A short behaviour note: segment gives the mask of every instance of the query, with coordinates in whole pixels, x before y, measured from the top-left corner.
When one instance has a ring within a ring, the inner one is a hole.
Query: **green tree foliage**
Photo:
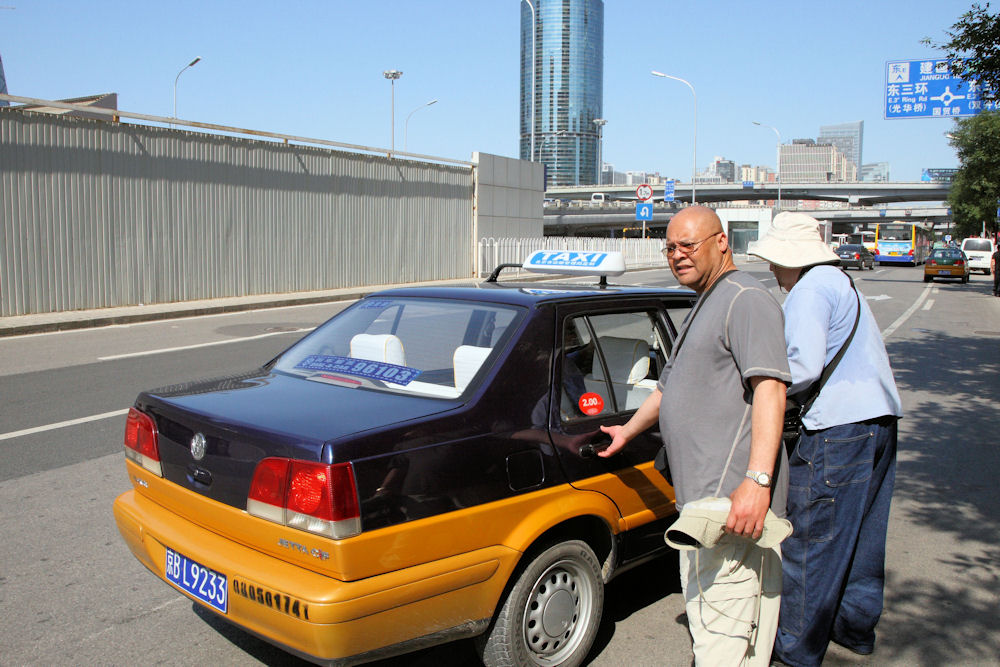
[[[950,134],[950,143],[956,150],[960,163],[960,167],[954,178],[948,200],[952,209],[957,231],[962,237],[980,233],[984,222],[988,231],[997,232],[997,210],[1000,197],[1000,112],[983,112],[975,116],[956,120],[954,129]]]
[[[951,40],[943,44],[933,44],[934,47],[945,51],[953,73],[965,80],[978,82],[983,86],[983,99],[996,99],[1000,86],[1000,15],[990,15],[988,2],[984,5],[975,3],[946,33]],[[924,39],[924,43],[931,44],[931,39]]]

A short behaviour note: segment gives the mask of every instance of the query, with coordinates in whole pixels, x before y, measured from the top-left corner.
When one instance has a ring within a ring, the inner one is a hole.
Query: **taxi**
[[[487,281],[470,286],[397,288],[372,294],[338,314],[280,355],[252,371],[141,392],[127,415],[123,451],[132,488],[116,499],[113,510],[118,529],[131,551],[152,573],[209,611],[297,656],[330,666],[360,664],[462,638],[473,637],[483,664],[578,665],[590,651],[601,621],[605,586],[614,576],[667,550],[662,535],[676,511],[668,473],[653,465],[661,445],[658,432],[648,431],[608,460],[595,454],[610,441],[598,426],[624,423],[651,392],[696,296],[691,290],[610,285],[607,278],[626,271],[620,253],[537,250],[522,266],[529,271],[597,277],[591,284],[500,281],[501,265]]]
[[[970,274],[970,268],[968,259],[964,252],[956,248],[940,248],[932,250],[924,265],[924,282],[930,282],[935,278],[958,278],[963,284],[969,282]]]

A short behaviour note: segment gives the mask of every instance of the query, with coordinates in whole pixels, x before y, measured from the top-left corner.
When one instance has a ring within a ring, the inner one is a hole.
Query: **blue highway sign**
[[[886,66],[884,118],[888,119],[958,117],[974,116],[984,110],[996,110],[996,103],[983,100],[981,96],[982,88],[978,83],[965,81],[950,72],[947,59],[925,59],[906,61],[889,61]]]
[[[651,221],[653,218],[653,204],[650,202],[641,202],[636,204],[635,215],[636,221]]]
[[[675,180],[669,180],[665,182],[664,191],[664,201],[667,202],[674,201],[675,191]]]

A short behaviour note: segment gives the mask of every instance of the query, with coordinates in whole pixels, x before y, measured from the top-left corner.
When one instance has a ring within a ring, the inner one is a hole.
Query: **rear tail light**
[[[914,250],[912,248],[908,251],[908,255],[913,256],[914,254]]]
[[[247,502],[248,513],[280,524],[337,539],[342,539],[356,535],[362,532],[357,490],[352,467],[349,463],[325,464],[282,458],[266,458],[258,464],[252,480]]]
[[[927,261],[927,265],[931,266],[935,266],[936,264],[936,260],[930,259]]]
[[[959,259],[960,260],[956,260],[954,263],[955,266],[964,266],[964,261]]]
[[[158,476],[163,476],[158,447],[158,432],[155,423],[151,417],[134,408],[130,408],[127,418],[124,440],[126,458],[132,461]]]
[[[854,257],[856,260],[860,260],[860,254],[855,252]]]

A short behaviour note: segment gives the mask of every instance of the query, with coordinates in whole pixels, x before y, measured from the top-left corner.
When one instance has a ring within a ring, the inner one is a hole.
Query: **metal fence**
[[[306,291],[473,276],[473,168],[469,165],[440,164],[318,147],[211,134],[154,126],[75,118],[0,108],[0,316],[250,295]]]
[[[628,269],[655,267],[665,267],[666,263],[661,253],[663,239],[614,238],[600,237],[544,237],[542,238],[484,238],[479,241],[479,262],[481,277],[487,277],[495,267],[503,263],[520,263],[534,250],[566,250],[592,252],[622,252]],[[519,274],[521,270],[517,269],[515,275]]]

